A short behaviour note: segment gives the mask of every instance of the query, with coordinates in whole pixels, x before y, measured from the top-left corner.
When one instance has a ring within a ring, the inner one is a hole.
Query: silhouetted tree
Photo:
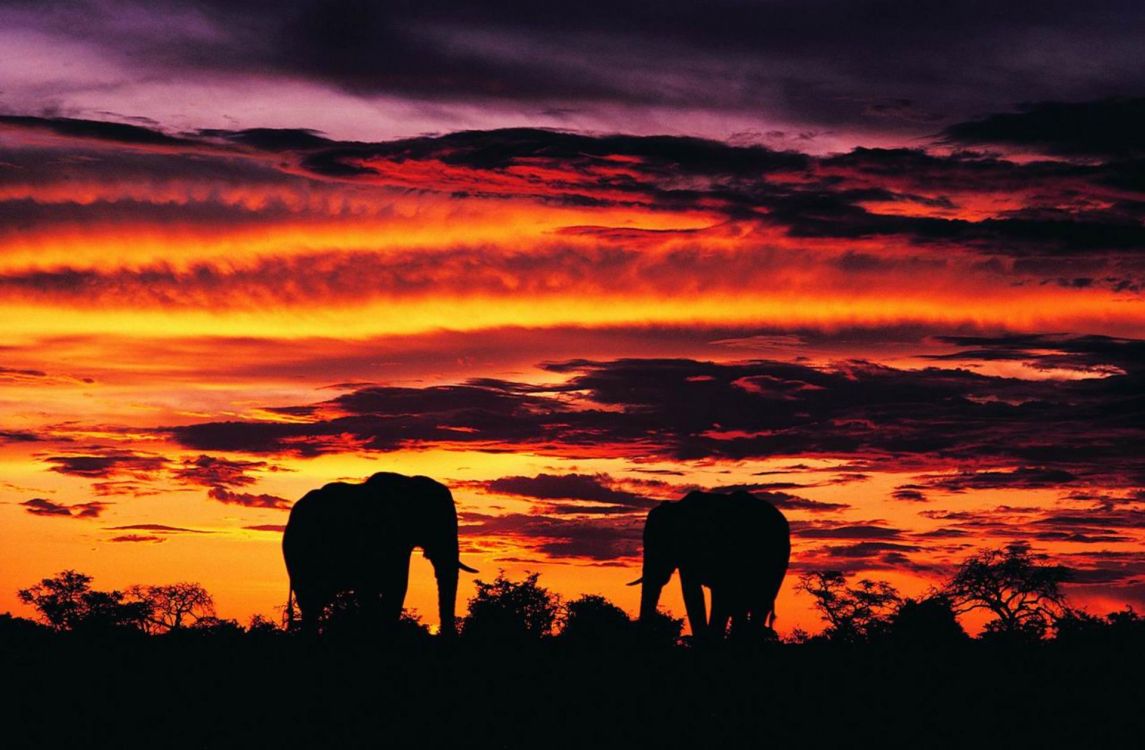
[[[420,615],[409,610],[403,609],[396,624],[388,624],[380,621],[377,610],[370,611],[372,602],[364,601],[354,592],[346,591],[338,594],[324,609],[319,619],[319,629],[323,635],[335,638],[352,638],[375,639],[381,637],[402,638],[415,638],[429,635],[429,628],[421,622]]]
[[[17,591],[18,599],[36,609],[46,624],[59,631],[105,632],[124,629],[144,630],[151,614],[149,604],[141,601],[125,601],[125,593],[118,591],[98,591],[91,588],[92,577],[73,570],[65,570],[50,578],[42,579],[37,585]]]
[[[635,624],[626,612],[602,596],[593,594],[586,594],[565,604],[564,609],[564,622],[561,634],[562,639],[572,642],[588,644],[619,644],[631,642],[635,635]]]
[[[1026,544],[1016,543],[999,550],[987,550],[971,557],[962,563],[943,592],[950,600],[956,612],[962,613],[978,609],[986,609],[995,615],[995,619],[987,623],[984,635],[1023,639],[1041,639],[1055,619],[1066,612],[1065,598],[1059,586],[1068,579],[1068,570],[1062,566],[1039,564],[1043,556],[1035,556]]]
[[[887,582],[862,579],[854,586],[848,586],[846,573],[838,571],[811,571],[801,577],[797,588],[811,595],[817,608],[828,623],[825,635],[833,640],[853,642],[867,639],[877,630],[886,626],[890,613],[902,602],[898,591]]]
[[[150,632],[167,632],[180,629],[186,624],[193,624],[207,617],[215,617],[214,599],[200,584],[189,582],[181,582],[167,585],[134,585],[127,589],[127,596],[137,601],[144,602],[149,606],[151,613],[148,620]]]
[[[655,646],[674,646],[681,640],[685,622],[683,618],[677,618],[658,608],[646,621],[639,624],[641,639],[644,643]]]
[[[502,570],[491,584],[478,579],[474,581],[477,591],[468,603],[468,613],[462,625],[462,636],[481,640],[516,641],[538,640],[552,635],[561,611],[561,598],[538,585],[539,573],[531,573],[521,582],[509,580]]]
[[[255,613],[249,619],[246,629],[248,634],[261,636],[281,633],[283,629],[279,624],[261,614]]]
[[[904,599],[886,623],[885,634],[890,640],[897,644],[931,647],[932,646],[952,645],[967,641],[969,637],[958,621],[952,604],[948,598],[938,594],[920,599]]]
[[[28,619],[14,616],[9,613],[0,613],[0,643],[11,645],[21,641],[28,641],[46,637],[53,631],[44,624]]]
[[[236,639],[247,633],[238,621],[230,618],[220,618],[213,616],[204,616],[195,621],[192,625],[175,632],[183,632],[193,634],[197,636],[208,636],[212,638],[227,638]]]
[[[1113,612],[1101,617],[1077,610],[1070,609],[1054,621],[1055,641],[1068,645],[1092,645],[1096,644],[1126,646],[1138,649],[1145,644],[1145,618],[1138,615],[1131,606],[1123,610]]]

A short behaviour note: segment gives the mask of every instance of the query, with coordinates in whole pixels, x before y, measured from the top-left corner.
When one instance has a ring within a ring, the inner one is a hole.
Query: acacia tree
[[[142,601],[126,601],[125,593],[118,591],[98,591],[91,588],[92,577],[73,570],[65,570],[31,587],[17,591],[18,599],[36,609],[45,623],[58,631],[84,631],[88,632],[129,629],[144,629],[151,613],[149,605]]]
[[[846,574],[840,571],[815,570],[801,576],[797,588],[811,595],[817,608],[828,624],[825,634],[833,640],[852,642],[868,639],[878,628],[885,626],[889,616],[902,601],[898,591],[889,582],[861,579],[853,586],[848,586]]]
[[[165,585],[132,585],[127,591],[127,595],[137,601],[144,602],[151,608],[148,623],[149,632],[168,632],[178,630],[187,625],[194,625],[207,618],[215,617],[215,609],[212,597],[201,584],[190,582],[181,582]]]
[[[977,609],[987,609],[997,618],[986,625],[987,632],[1008,636],[1042,638],[1053,622],[1068,611],[1060,585],[1069,578],[1069,570],[1063,566],[1038,563],[1045,556],[1035,556],[1025,543],[1014,543],[1000,550],[986,550],[964,561],[944,590],[956,612],[963,613]]]

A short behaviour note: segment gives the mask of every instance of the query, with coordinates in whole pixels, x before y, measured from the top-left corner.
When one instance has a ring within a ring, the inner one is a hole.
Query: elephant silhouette
[[[392,628],[399,622],[408,585],[410,555],[414,547],[420,547],[433,566],[438,589],[438,610],[442,635],[455,635],[455,609],[459,570],[478,572],[459,561],[457,514],[452,495],[446,486],[424,476],[409,477],[394,473],[376,473],[360,484],[334,482],[309,492],[293,506],[283,534],[283,555],[290,581],[288,617],[293,622],[293,602],[298,602],[304,632],[316,634],[321,612],[341,594],[352,593],[367,618]]]
[[[790,528],[785,516],[770,502],[744,492],[724,494],[693,491],[677,502],[663,502],[649,512],[645,523],[642,577],[628,585],[641,585],[640,622],[646,624],[654,618],[662,589],[678,569],[688,619],[695,639],[723,638],[731,620],[734,633],[760,631],[774,622],[776,597],[785,576],[790,556]],[[702,586],[711,591],[712,612],[708,620]]]

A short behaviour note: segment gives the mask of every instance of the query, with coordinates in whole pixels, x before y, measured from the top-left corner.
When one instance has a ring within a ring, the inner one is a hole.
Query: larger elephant
[[[785,516],[770,502],[744,492],[723,494],[695,491],[676,502],[664,502],[649,511],[644,530],[643,576],[632,584],[642,583],[640,618],[645,624],[655,615],[661,592],[674,572],[678,570],[687,614],[694,638],[723,637],[730,619],[734,630],[761,630],[774,620],[775,600],[786,573],[790,555],[790,529]],[[710,589],[712,606],[711,619],[707,615],[702,586]]]
[[[321,613],[340,594],[352,592],[364,610],[384,623],[394,625],[400,617],[408,585],[410,555],[415,547],[420,547],[433,566],[438,588],[438,610],[442,634],[455,633],[455,609],[459,570],[476,572],[459,561],[457,514],[452,496],[447,487],[425,476],[409,477],[393,473],[376,473],[361,484],[335,482],[309,492],[293,506],[283,536],[283,554],[290,581],[291,592],[300,609],[304,632],[316,632]]]

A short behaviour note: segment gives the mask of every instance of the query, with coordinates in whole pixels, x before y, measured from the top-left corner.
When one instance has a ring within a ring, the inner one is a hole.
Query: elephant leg
[[[360,618],[356,625],[360,636],[371,632],[384,619],[384,604],[381,597],[381,592],[376,588],[364,588],[357,592],[358,604],[360,611]]]
[[[680,575],[681,586],[686,610],[691,628],[693,637],[699,639],[707,639],[710,631],[708,625],[706,607],[701,584],[681,570]]]
[[[774,609],[774,595],[767,595],[754,601],[751,611],[751,630],[753,634],[765,636],[767,631],[771,629]]]
[[[733,614],[731,636],[736,639],[744,638],[751,631],[751,621],[749,613],[746,609],[739,609]]]
[[[301,625],[301,632],[305,635],[311,637],[317,636],[318,632],[320,615],[325,604],[320,597],[308,592],[295,591],[295,599],[300,613]]]
[[[387,577],[382,600],[382,616],[385,627],[390,628],[395,626],[399,622],[408,588],[409,572],[409,559],[408,555],[402,559],[394,561]]]
[[[711,598],[711,611],[709,627],[711,635],[718,639],[723,638],[727,632],[728,622],[731,616],[728,606],[727,595],[713,588]]]

